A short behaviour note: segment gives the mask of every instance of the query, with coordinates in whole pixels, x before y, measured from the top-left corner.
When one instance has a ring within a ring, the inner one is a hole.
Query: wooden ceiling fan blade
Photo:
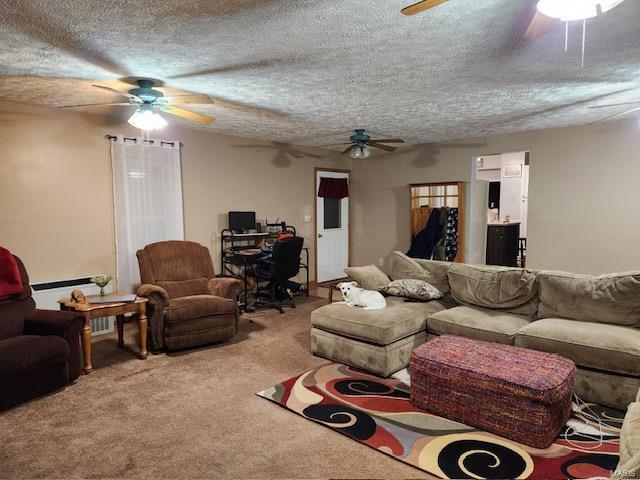
[[[188,93],[184,94],[169,95],[162,98],[168,102],[168,103],[177,105],[182,104],[214,104],[213,100],[206,95],[202,94],[193,94]]]
[[[373,142],[380,143],[404,143],[404,140],[400,139],[375,139],[371,141]]]
[[[524,39],[530,40],[538,37],[548,32],[552,28],[556,21],[553,19],[544,15],[537,11],[536,11],[524,35]]]
[[[353,149],[355,149],[357,145],[356,144],[352,144],[342,152],[342,154],[346,154],[350,153]]]
[[[125,96],[129,98],[138,98],[138,97],[127,92],[124,92],[113,88],[100,85],[97,85],[93,84],[92,86],[105,90],[109,92]]]
[[[611,104],[601,105],[595,105],[586,107],[592,109],[605,108],[617,106],[624,106],[629,105],[640,104],[640,101],[635,101],[633,102],[627,102]]]
[[[260,107],[256,107],[236,102],[214,97],[209,97],[214,105],[218,105],[225,108],[259,116],[280,119],[289,118],[288,114]]]
[[[63,105],[56,107],[62,109],[79,108],[87,107],[102,106],[137,106],[137,104],[133,103],[93,103],[91,104],[66,105]]]
[[[193,121],[205,124],[209,124],[213,123],[215,119],[212,117],[188,110],[180,108],[170,105],[164,105],[159,108],[164,112]]]
[[[351,145],[354,143],[352,142],[342,142],[344,143],[331,144],[325,145],[321,145],[316,148],[322,148],[340,146],[347,145]]]
[[[447,2],[449,0],[424,0],[409,6],[401,10],[401,13],[408,16],[414,15],[435,7],[439,5]]]
[[[378,143],[376,141],[372,141],[367,144],[375,148],[382,149],[391,152],[392,152],[396,150],[398,148],[385,145]]]
[[[598,121],[591,123],[591,125],[598,125],[608,121],[613,120],[637,111],[640,111],[640,107],[635,107],[637,108],[630,109],[604,118]]]

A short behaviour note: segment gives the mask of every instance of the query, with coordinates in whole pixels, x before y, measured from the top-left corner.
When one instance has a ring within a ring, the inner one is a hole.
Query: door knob
[[[318,234],[318,238],[323,238],[323,235],[322,234]]]

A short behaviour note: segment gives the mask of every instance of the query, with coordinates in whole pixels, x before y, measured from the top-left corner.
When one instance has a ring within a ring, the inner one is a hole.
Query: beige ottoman
[[[380,310],[367,310],[335,303],[317,308],[311,315],[311,350],[315,355],[362,369],[380,376],[386,377],[408,365],[411,351],[426,341],[426,320],[428,316],[452,306],[441,301],[421,302],[405,302],[403,298],[387,297],[387,308]]]

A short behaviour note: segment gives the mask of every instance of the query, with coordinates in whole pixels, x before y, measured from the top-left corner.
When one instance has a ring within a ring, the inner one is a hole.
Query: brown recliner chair
[[[148,245],[137,252],[142,285],[138,289],[139,296],[148,298],[147,311],[150,344],[150,348],[155,351],[163,349],[173,350],[229,340],[237,334],[238,326],[238,308],[236,299],[243,283],[234,278],[220,278],[215,276],[213,264],[208,248],[197,243],[186,241],[165,241]]]
[[[17,263],[23,287],[22,293],[0,299],[0,411],[61,388],[77,378],[81,372],[80,334],[84,319],[80,313],[36,309],[27,273],[23,264],[18,257],[14,257]]]

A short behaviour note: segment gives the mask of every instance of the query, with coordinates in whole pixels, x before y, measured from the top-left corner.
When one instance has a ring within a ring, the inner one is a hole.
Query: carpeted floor
[[[255,322],[251,324],[247,315],[241,317],[241,333],[232,343],[193,350],[179,354],[150,356],[145,362],[116,347],[115,335],[96,338],[93,345],[94,372],[64,390],[0,414],[0,478],[433,478],[418,470],[376,452],[320,425],[314,424],[254,395],[286,378],[310,370],[324,361],[309,354],[309,316],[311,311],[327,301],[319,298],[299,301],[298,308],[281,315],[272,310],[250,315]],[[127,342],[133,345],[136,327],[130,323],[126,327]]]

